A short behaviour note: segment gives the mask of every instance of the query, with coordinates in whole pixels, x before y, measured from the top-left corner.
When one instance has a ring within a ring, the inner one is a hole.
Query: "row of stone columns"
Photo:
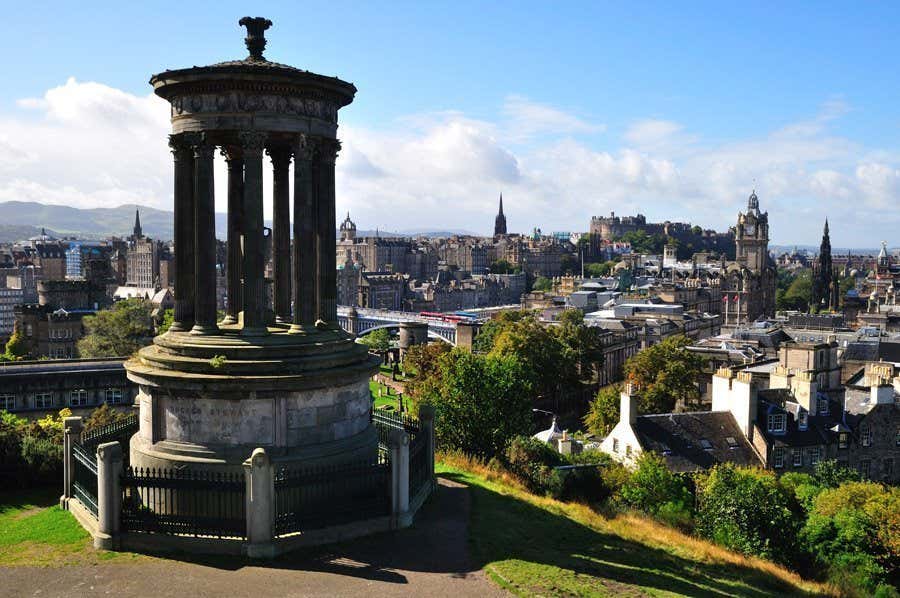
[[[300,333],[315,331],[317,321],[336,326],[335,158],[341,146],[338,140],[298,135],[291,144],[269,144],[266,132],[245,131],[236,133],[233,143],[221,147],[228,166],[228,248],[227,281],[228,307],[222,324],[241,324],[242,335],[267,335],[267,296],[264,275],[263,192],[262,155],[265,149],[273,164],[273,225],[274,309],[276,324],[291,325],[289,332]],[[171,331],[205,335],[219,333],[216,314],[216,252],[213,159],[215,148],[205,133],[185,133],[170,136],[174,165],[176,279],[175,284],[175,316]],[[293,248],[291,252],[289,167],[294,158]]]

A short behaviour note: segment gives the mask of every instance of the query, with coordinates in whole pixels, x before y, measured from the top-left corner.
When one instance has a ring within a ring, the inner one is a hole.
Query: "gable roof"
[[[709,468],[717,464],[728,462],[740,465],[759,465],[761,460],[740,429],[731,412],[705,412],[677,413],[639,416],[633,428],[643,450],[656,452],[665,459],[670,470],[677,472],[690,472]]]

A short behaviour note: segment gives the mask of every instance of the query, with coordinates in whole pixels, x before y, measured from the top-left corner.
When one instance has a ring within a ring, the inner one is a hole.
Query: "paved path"
[[[470,504],[469,490],[464,486],[442,479],[437,492],[423,509],[413,528],[362,539],[333,547],[284,556],[268,564],[220,557],[196,557],[190,562],[156,559],[134,564],[108,564],[51,568],[22,567],[0,568],[0,597],[148,596],[156,597],[229,597],[367,596],[371,598],[383,596],[486,597],[504,595],[499,588],[487,580],[482,571],[474,571],[468,555],[467,527]]]

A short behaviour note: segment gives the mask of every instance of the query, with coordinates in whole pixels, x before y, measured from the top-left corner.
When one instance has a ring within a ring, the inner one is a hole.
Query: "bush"
[[[62,444],[48,438],[41,438],[30,435],[22,437],[21,448],[21,458],[27,468],[32,481],[50,483],[61,478],[63,466],[63,449]]]
[[[663,458],[652,452],[641,453],[637,461],[637,466],[623,486],[620,493],[621,499],[625,506],[636,509],[677,527],[688,530],[691,526],[693,517],[692,509],[693,498],[683,479],[669,470]]]
[[[793,495],[779,483],[774,474],[758,469],[737,467],[731,464],[723,464],[715,467],[704,477],[698,478],[697,500],[698,504],[696,522],[699,535],[742,553],[771,559],[783,563],[790,563],[795,560],[797,544],[796,539],[802,517],[802,510]]]
[[[554,498],[565,501],[601,502],[609,498],[611,494],[611,490],[606,484],[602,475],[600,466],[595,464],[580,464],[567,468],[557,468],[552,470],[549,488],[549,492]]]
[[[505,465],[508,471],[522,481],[532,492],[545,493],[550,490],[552,482],[553,468],[563,463],[563,457],[546,443],[528,436],[516,436],[510,443],[505,453]]]

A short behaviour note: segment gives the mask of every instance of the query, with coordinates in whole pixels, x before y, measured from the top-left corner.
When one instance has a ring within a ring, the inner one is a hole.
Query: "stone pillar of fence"
[[[409,475],[410,471],[409,450],[409,436],[403,428],[391,430],[390,443],[392,474],[391,483],[392,515],[396,528],[402,528],[410,526],[412,522],[412,517],[409,511]]]
[[[72,444],[80,441],[81,434],[83,430],[83,418],[78,416],[64,418],[64,437],[63,442],[64,446],[63,463],[63,480],[64,484],[63,493],[60,499],[60,506],[64,509],[68,508],[67,502],[72,496],[72,487],[74,476],[74,464],[72,452]]]
[[[419,407],[418,415],[420,424],[420,433],[425,434],[427,445],[427,459],[429,470],[429,475],[433,486],[436,485],[436,480],[434,467],[435,457],[435,408],[430,405],[424,404]]]
[[[247,536],[246,555],[252,558],[270,558],[275,556],[275,547],[273,542],[274,514],[274,473],[270,458],[263,448],[256,448],[249,459],[243,463],[246,485],[246,508]]]
[[[94,538],[94,547],[103,549],[112,550],[118,549],[121,514],[121,478],[123,470],[123,452],[120,442],[101,443],[97,448],[97,469],[98,489],[97,493],[98,515],[98,533]]]

